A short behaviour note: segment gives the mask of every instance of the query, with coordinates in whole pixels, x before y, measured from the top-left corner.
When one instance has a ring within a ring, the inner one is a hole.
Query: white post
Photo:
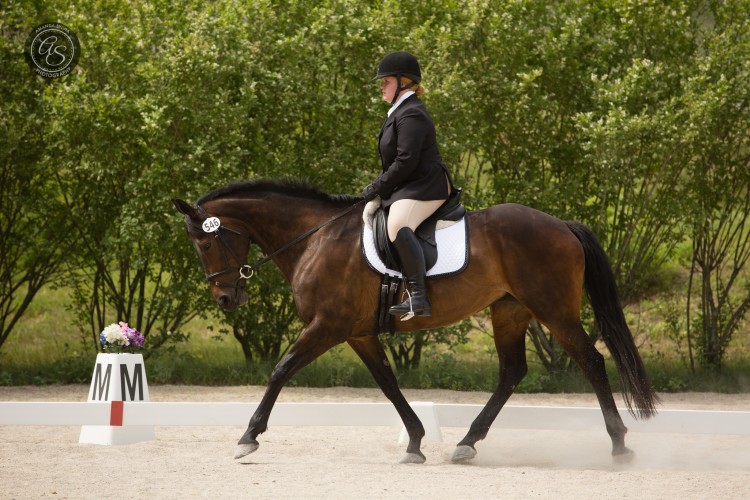
[[[433,402],[411,402],[410,405],[419,418],[423,425],[425,430],[425,435],[423,439],[438,442],[442,442],[442,435],[438,416],[436,406]],[[402,427],[399,439],[399,444],[404,444],[409,442],[409,437],[406,428]]]
[[[82,426],[78,443],[113,445],[131,444],[155,439],[154,427],[147,425],[123,426],[124,418],[124,408],[123,401],[132,402],[142,402],[149,401],[149,395],[144,361],[141,354],[119,353],[121,354],[98,354],[88,395],[88,402],[112,402],[110,414],[110,425],[86,425]]]

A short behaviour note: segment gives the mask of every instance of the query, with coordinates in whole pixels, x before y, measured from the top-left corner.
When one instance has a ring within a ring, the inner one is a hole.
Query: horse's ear
[[[193,219],[199,219],[199,217],[195,208],[195,207],[186,202],[182,200],[177,198],[173,198],[172,201],[177,210],[181,213],[188,216]]]

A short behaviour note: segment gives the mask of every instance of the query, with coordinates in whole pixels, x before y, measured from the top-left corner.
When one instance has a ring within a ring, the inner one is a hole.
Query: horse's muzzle
[[[248,296],[245,290],[240,289],[234,294],[223,293],[216,297],[216,301],[221,308],[227,311],[233,311],[240,307],[245,305],[248,301]]]

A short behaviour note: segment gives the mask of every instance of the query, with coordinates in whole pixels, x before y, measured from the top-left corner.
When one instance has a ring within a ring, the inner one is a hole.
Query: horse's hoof
[[[452,457],[452,462],[458,463],[473,459],[477,453],[474,447],[466,445],[458,445],[455,450]]]
[[[423,454],[419,453],[407,453],[398,463],[405,464],[421,464],[425,462],[427,458]]]
[[[633,451],[625,447],[624,450],[612,455],[613,459],[613,463],[617,465],[622,465],[630,463],[633,459],[635,455]]]
[[[245,444],[239,444],[236,450],[235,454],[234,459],[239,459],[244,457],[254,452],[258,449],[259,445],[257,441]]]

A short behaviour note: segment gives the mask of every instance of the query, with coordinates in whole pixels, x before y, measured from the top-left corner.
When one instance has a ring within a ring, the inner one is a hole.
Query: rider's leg
[[[391,242],[395,242],[400,229],[407,227],[415,232],[419,225],[437,210],[446,200],[438,200],[424,201],[405,199],[394,202],[389,208],[388,223],[388,234]]]
[[[388,229],[389,237],[394,244],[400,260],[401,266],[407,280],[409,295],[405,301],[390,308],[389,313],[396,315],[407,315],[404,320],[409,319],[414,315],[420,315],[427,316],[431,315],[431,308],[427,295],[425,283],[425,261],[422,249],[414,232],[418,225],[438,209],[445,200],[422,201],[412,200],[400,200],[391,205],[388,220]]]

